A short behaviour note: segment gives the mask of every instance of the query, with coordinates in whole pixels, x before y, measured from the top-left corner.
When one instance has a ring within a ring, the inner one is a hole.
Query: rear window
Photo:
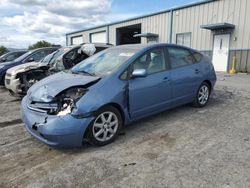
[[[202,55],[200,53],[193,51],[192,50],[192,54],[194,58],[196,63],[200,62],[202,58]]]
[[[195,63],[197,63],[197,61],[194,57],[193,55],[188,49],[175,47],[168,47],[168,50],[171,62],[171,68],[177,68],[182,67],[187,65],[191,65]]]

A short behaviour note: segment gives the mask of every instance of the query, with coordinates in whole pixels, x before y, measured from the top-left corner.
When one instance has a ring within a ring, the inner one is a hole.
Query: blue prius
[[[85,140],[94,145],[100,146],[108,144],[114,141],[123,126],[137,120],[183,104],[191,103],[197,107],[203,107],[208,103],[210,95],[216,81],[216,75],[212,64],[210,58],[192,49],[176,45],[164,44],[160,44],[144,45],[140,44],[138,45],[127,45],[114,47],[100,52],[76,65],[71,70],[58,73],[42,80],[31,87],[22,101],[22,118],[29,133],[39,140],[51,146],[81,146]]]

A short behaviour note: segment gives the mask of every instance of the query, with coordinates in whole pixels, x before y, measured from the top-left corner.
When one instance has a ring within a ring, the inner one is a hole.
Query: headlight
[[[75,101],[73,99],[69,98],[64,98],[63,101],[63,103],[60,109],[60,110],[57,115],[59,116],[63,116],[71,113],[73,109],[74,107],[75,109],[76,104],[75,106]]]
[[[63,93],[61,97],[59,97],[61,101],[60,104],[60,108],[57,114],[59,116],[63,116],[69,114],[70,114],[74,111],[75,111],[77,107],[76,106],[76,102],[85,94],[87,90],[84,88],[73,88]]]

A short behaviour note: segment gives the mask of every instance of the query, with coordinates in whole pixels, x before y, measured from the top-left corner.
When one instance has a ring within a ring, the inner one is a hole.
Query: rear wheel
[[[196,95],[196,98],[193,104],[194,104],[195,107],[201,107],[199,108],[206,106],[209,100],[211,89],[209,85],[205,82],[203,82],[200,86]]]
[[[122,126],[122,118],[120,113],[115,107],[111,106],[106,106],[97,112],[96,117],[89,127],[88,126],[87,134],[87,138],[90,143],[97,146],[101,146],[106,145],[114,141],[118,134],[118,133]]]

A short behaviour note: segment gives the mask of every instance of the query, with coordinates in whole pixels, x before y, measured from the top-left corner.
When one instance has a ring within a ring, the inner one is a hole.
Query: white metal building
[[[161,42],[168,43],[175,43],[191,47],[199,50],[211,56],[216,70],[219,71],[228,71],[232,65],[232,57],[236,56],[237,60],[236,67],[237,71],[244,72],[250,72],[250,21],[247,19],[250,18],[250,0],[206,0],[195,3],[143,16],[109,24],[74,32],[66,34],[66,40],[68,45],[92,42],[99,42],[110,43],[116,45],[139,43]]]

